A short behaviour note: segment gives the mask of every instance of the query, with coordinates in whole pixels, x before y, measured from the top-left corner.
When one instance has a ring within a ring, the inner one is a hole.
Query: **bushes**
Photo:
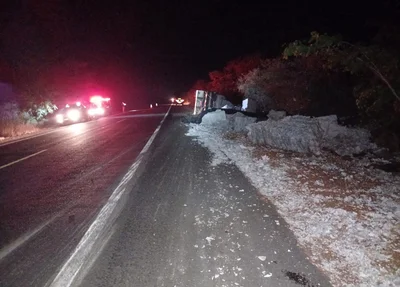
[[[19,109],[17,103],[13,102],[8,102],[0,105],[0,137],[11,137],[20,135],[35,131],[37,129],[35,126],[25,123],[21,117],[21,114]]]
[[[42,122],[49,113],[53,113],[57,107],[49,101],[45,101],[37,105],[33,105],[22,112],[16,102],[7,102],[0,105],[0,137],[12,137],[22,135],[33,132],[37,131],[39,128],[38,124]]]
[[[336,114],[343,124],[343,119],[351,119],[352,123],[347,120],[347,124],[361,124],[369,129],[375,138],[381,140],[385,146],[389,146],[394,150],[400,150],[400,40],[399,33],[383,29],[377,36],[366,44],[349,43],[338,36],[332,36],[312,32],[309,41],[295,41],[286,45],[281,57],[266,59],[262,57],[245,57],[228,63],[222,70],[209,73],[209,80],[207,88],[226,96],[231,99],[243,95],[247,98],[257,101],[259,112],[266,112],[270,109],[284,110],[291,114],[298,114],[308,116],[320,116]]]
[[[32,104],[22,112],[22,116],[25,122],[33,124],[36,124],[44,120],[48,114],[52,114],[57,108],[57,106],[51,102],[47,100],[42,102],[38,104]]]
[[[34,132],[38,130],[38,127],[35,125],[24,123],[23,121],[19,120],[10,120],[0,119],[0,138],[2,138],[18,136]]]

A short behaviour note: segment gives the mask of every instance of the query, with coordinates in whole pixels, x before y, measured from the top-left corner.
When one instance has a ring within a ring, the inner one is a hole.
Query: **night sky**
[[[234,58],[257,52],[271,57],[278,56],[282,49],[282,44],[298,39],[308,38],[310,32],[315,30],[332,34],[340,33],[352,41],[365,41],[373,35],[377,29],[374,25],[390,14],[397,1],[360,1],[291,1],[287,0],[271,1],[227,1],[223,0],[183,1],[164,1],[158,0],[136,1],[93,1],[27,0],[4,2],[0,14],[0,56],[13,65],[41,65],[28,62],[35,57],[45,62],[49,58],[53,64],[69,58],[90,63],[97,71],[95,82],[115,98],[126,101],[132,105],[136,102],[145,103],[167,99],[173,94],[188,90],[196,79],[207,79],[208,72],[222,68],[226,62]]]

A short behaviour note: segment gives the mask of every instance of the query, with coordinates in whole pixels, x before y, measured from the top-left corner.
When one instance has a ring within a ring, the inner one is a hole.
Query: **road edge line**
[[[25,157],[19,159],[9,163],[2,166],[0,166],[0,170],[9,166],[13,165],[17,163],[25,160],[40,154],[48,150],[46,149],[40,151]]]
[[[120,198],[127,192],[126,186],[133,177],[136,171],[140,165],[144,157],[142,156],[146,153],[153,142],[166,118],[170,114],[171,106],[170,107],[162,120],[147,142],[145,146],[139,154],[133,164],[129,168],[127,172],[122,179],[119,184],[114,190],[83,236],[75,249],[68,259],[63,265],[60,270],[52,281],[48,286],[55,287],[67,287],[71,286],[85,263],[90,259],[93,247],[102,234],[118,203]]]

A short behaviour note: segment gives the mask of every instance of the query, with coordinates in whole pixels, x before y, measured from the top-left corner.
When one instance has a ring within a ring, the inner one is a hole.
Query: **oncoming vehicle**
[[[90,118],[87,107],[80,102],[77,102],[73,104],[68,104],[63,108],[58,111],[55,116],[55,120],[57,124],[62,124],[73,123],[82,122],[90,120]]]
[[[88,114],[91,118],[96,118],[101,117],[105,115],[105,110],[102,106],[98,106],[92,103],[90,105],[89,103]]]
[[[105,98],[101,96],[97,95],[90,97],[90,103],[88,112],[89,116],[93,117],[94,118],[103,117],[101,116],[109,115],[110,111],[110,98]]]
[[[181,106],[182,106],[185,100],[179,97],[180,98],[171,98],[172,105]]]
[[[184,99],[180,98],[178,98],[174,101],[178,104],[176,105],[182,105],[184,101]]]

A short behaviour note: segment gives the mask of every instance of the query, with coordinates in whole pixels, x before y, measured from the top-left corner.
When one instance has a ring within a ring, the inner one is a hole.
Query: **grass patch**
[[[6,138],[19,136],[31,133],[38,131],[39,129],[36,125],[23,123],[22,121],[16,120],[10,120],[0,119],[0,138],[2,137]]]

